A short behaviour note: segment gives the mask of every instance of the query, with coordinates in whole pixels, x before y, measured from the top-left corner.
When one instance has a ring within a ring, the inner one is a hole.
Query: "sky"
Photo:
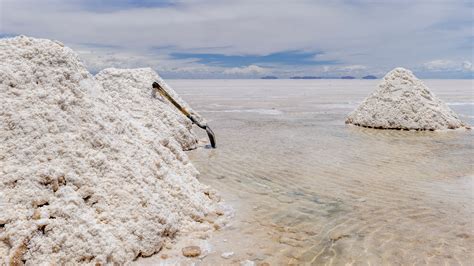
[[[393,68],[400,66],[411,69],[421,78],[473,78],[474,6],[472,1],[452,0],[253,0],[35,0],[0,0],[0,38],[22,35],[59,40],[76,51],[92,73],[108,67],[130,68],[141,67],[152,67],[164,78],[257,78],[270,75],[286,78],[293,76],[312,76],[335,77],[349,75],[360,77],[371,74],[380,77]]]

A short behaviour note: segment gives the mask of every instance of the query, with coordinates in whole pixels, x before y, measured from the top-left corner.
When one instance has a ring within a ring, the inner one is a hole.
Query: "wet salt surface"
[[[230,264],[250,260],[257,263],[267,262],[272,264],[307,263],[335,265],[352,264],[442,264],[469,265],[473,260],[474,243],[473,160],[473,132],[462,130],[442,132],[412,132],[368,129],[345,125],[344,120],[348,112],[371,92],[378,81],[304,80],[171,80],[170,83],[180,95],[207,118],[217,137],[218,150],[201,149],[188,153],[201,174],[200,181],[218,190],[223,198],[236,209],[235,219],[229,226],[217,231],[209,241],[209,253],[204,257],[193,261],[205,264]],[[453,104],[449,106],[472,126],[474,114],[472,82],[453,80],[427,80],[426,85],[444,101]],[[235,252],[230,258],[221,257],[224,252]]]

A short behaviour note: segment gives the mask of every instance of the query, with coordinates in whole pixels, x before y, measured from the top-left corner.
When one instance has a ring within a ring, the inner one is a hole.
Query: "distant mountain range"
[[[292,79],[356,79],[356,77],[350,76],[332,77],[311,76],[293,76],[289,78]],[[368,75],[361,78],[362,79],[377,79],[377,77],[373,75]],[[278,77],[276,76],[264,76],[260,78],[263,79],[278,79]]]
[[[312,76],[292,76],[294,77],[290,77],[290,79],[322,79],[322,77]]]
[[[377,79],[377,77],[373,75],[369,75],[362,77],[362,79]]]

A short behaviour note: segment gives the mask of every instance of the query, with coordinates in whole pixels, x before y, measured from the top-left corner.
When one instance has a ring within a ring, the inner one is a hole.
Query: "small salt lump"
[[[354,111],[349,114],[346,120],[346,124],[351,124],[364,127],[383,129],[416,130],[435,130],[454,129],[464,127],[468,128],[450,108],[445,103],[440,100],[409,70],[400,67],[392,70],[384,77],[373,93],[368,96]]]

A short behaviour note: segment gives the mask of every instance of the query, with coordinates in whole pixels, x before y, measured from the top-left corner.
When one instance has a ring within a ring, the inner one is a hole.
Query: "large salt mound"
[[[160,101],[154,93],[156,91],[152,87],[152,83],[156,81],[161,83],[162,87],[166,86],[166,90],[178,101],[191,112],[193,110],[168,86],[167,86],[158,74],[150,68],[134,69],[121,69],[109,68],[103,70],[96,75],[95,78],[111,96],[115,104],[130,114],[133,118],[138,120],[155,134],[164,129],[170,129],[171,133],[180,144],[184,150],[196,149],[197,137],[191,132],[192,124],[189,119],[182,114],[168,101]],[[171,113],[169,110],[175,110]]]
[[[450,108],[433,94],[429,90],[420,80],[415,77],[411,71],[403,68],[395,68],[386,75],[373,93],[366,98],[353,112],[347,116],[346,123],[365,127],[385,129],[426,130],[431,130],[454,129],[466,126]]]
[[[182,149],[184,141],[194,142],[188,123],[176,118],[174,111],[163,104],[150,112],[164,112],[154,120],[136,118],[142,113],[125,109],[134,105],[120,106],[116,101],[119,96],[104,88],[90,75],[73,51],[59,43],[41,39],[18,37],[0,40],[0,265],[25,261],[28,265],[78,263],[125,263],[141,255],[148,256],[160,250],[164,244],[178,232],[205,231],[212,230],[212,217],[216,217],[217,202],[207,188],[196,180],[197,172]],[[160,120],[167,116],[166,122]]]

